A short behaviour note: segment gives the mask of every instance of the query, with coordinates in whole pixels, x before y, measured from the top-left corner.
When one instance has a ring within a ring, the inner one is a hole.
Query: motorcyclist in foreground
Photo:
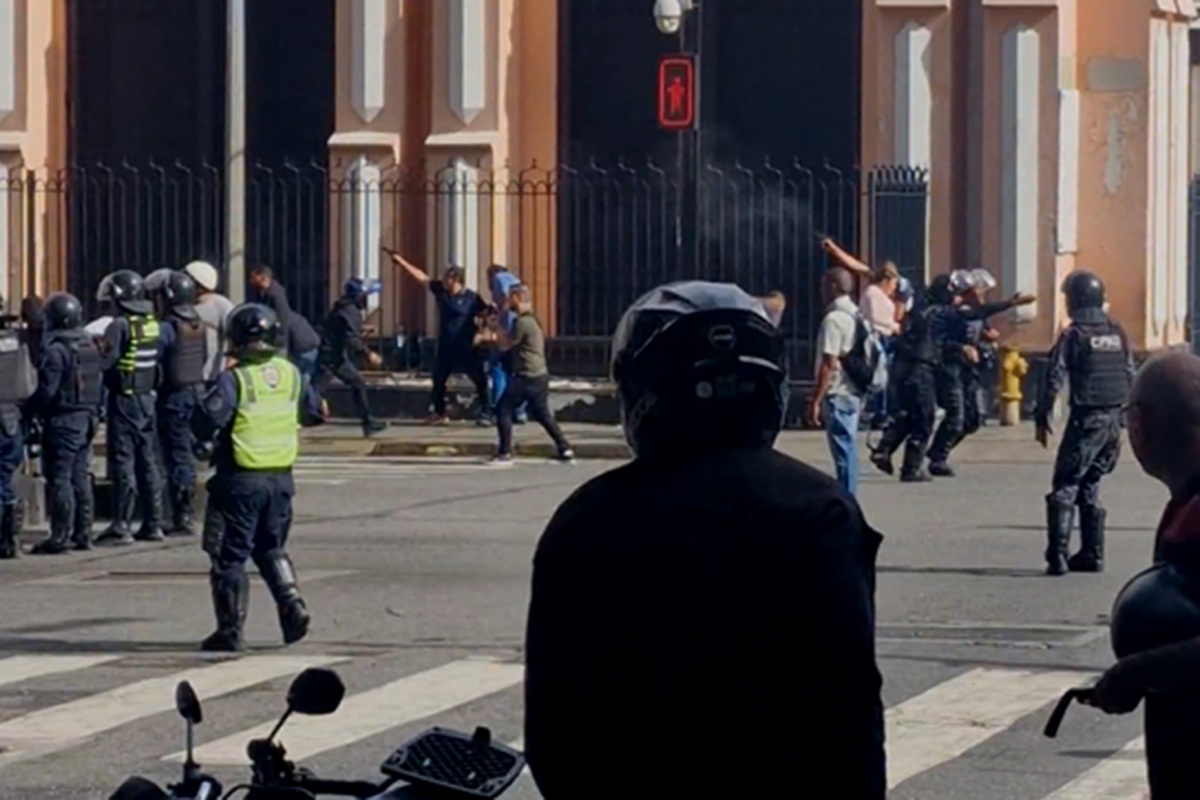
[[[526,747],[533,775],[545,800],[584,800],[611,796],[611,787],[579,777],[598,773],[597,757],[619,741],[623,752],[650,755],[651,766],[638,775],[638,797],[798,797],[797,776],[814,775],[838,764],[837,797],[849,800],[884,798],[886,790],[881,681],[874,654],[874,571],[880,536],[868,526],[857,503],[830,477],[773,450],[787,401],[786,359],[781,335],[755,300],[734,285],[688,282],[661,287],[635,302],[618,326],[613,349],[624,426],[636,460],[586,484],[559,508],[537,547],[527,636]]]

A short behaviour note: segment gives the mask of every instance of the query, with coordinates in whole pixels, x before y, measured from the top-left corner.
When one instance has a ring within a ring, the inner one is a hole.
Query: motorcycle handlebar
[[[386,787],[379,784],[362,781],[350,781],[328,780],[305,777],[304,779],[297,781],[297,786],[316,795],[331,795],[361,799],[374,797],[384,791]]]

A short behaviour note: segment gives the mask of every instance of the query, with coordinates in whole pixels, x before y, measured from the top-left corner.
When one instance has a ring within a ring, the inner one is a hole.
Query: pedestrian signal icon
[[[695,81],[695,69],[692,57],[676,55],[663,57],[660,62],[659,75],[659,125],[666,130],[683,130],[694,126],[696,114]]]

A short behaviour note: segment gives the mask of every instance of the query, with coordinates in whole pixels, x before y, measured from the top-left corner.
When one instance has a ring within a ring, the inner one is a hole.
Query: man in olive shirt
[[[509,308],[518,315],[509,333],[502,326],[494,333],[497,345],[508,357],[513,378],[500,401],[498,412],[499,450],[494,460],[498,462],[511,462],[513,423],[516,409],[527,402],[530,418],[540,423],[553,440],[560,460],[569,461],[575,457],[548,405],[549,375],[545,353],[545,337],[539,322],[532,312],[531,293],[527,286],[521,285],[511,290],[509,297]]]

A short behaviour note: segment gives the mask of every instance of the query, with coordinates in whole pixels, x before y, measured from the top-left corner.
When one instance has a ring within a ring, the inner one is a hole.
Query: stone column
[[[404,290],[412,291],[411,283],[405,286],[381,254],[381,244],[404,250],[400,237],[398,205],[406,196],[400,169],[402,137],[407,117],[406,67],[407,5],[403,0],[340,0],[336,5],[336,130],[330,141],[330,191],[329,296],[338,297],[345,282],[352,277],[383,280],[383,294],[372,298],[367,324],[382,336],[390,335],[400,323],[400,303]]]
[[[954,64],[956,43],[950,0],[866,0],[863,10],[862,160],[864,172],[877,165],[903,165],[926,168],[930,171],[930,207],[928,217],[928,259],[933,272],[942,271],[950,261],[952,246],[953,185],[956,167],[953,151]],[[866,241],[859,244],[866,253]]]

